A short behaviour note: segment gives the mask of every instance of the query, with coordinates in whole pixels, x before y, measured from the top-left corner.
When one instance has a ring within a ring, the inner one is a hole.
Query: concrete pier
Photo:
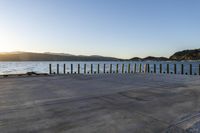
[[[111,75],[101,74],[97,75],[73,75],[38,77],[14,78],[0,78],[0,132],[3,133],[180,133],[188,133],[193,130],[198,130],[198,123],[200,123],[200,77],[198,76],[181,75],[137,74],[109,74]]]

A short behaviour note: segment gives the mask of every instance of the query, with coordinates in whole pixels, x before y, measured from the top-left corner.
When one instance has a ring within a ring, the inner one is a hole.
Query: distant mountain
[[[134,57],[129,60],[134,61],[141,61],[143,59],[138,57]]]
[[[0,54],[15,54],[24,53],[26,52],[18,51],[14,51],[12,52],[0,52]]]
[[[134,61],[159,61],[178,60],[200,60],[200,49],[196,49],[192,50],[186,50],[178,52],[177,52],[170,57],[171,58],[161,57],[156,57],[150,56],[143,58],[136,57],[129,59],[122,59],[111,57],[107,57],[96,55],[89,56],[79,55],[78,56],[64,53],[53,53],[49,52],[43,53],[22,52],[20,51],[12,52],[8,52],[0,53],[0,61],[131,61],[129,60]]]
[[[168,59],[173,60],[200,60],[200,47],[199,49],[189,50],[185,50],[177,52],[174,54]]]
[[[157,57],[150,56],[143,58],[136,57],[129,59],[132,61],[168,61],[169,59],[165,57]]]
[[[60,53],[56,53],[48,52],[43,53],[46,54],[56,55],[67,56],[74,56],[72,54]]]
[[[147,60],[158,61],[168,61],[169,59],[165,57],[158,57],[148,56],[148,57],[141,59],[145,61]]]
[[[130,59],[130,60],[135,61],[149,61],[147,60],[152,61],[162,61],[175,60],[179,61],[180,60],[200,60],[200,49],[195,49],[193,50],[185,50],[177,52],[171,56],[169,57],[171,58],[161,57],[156,57],[150,56],[143,58],[135,57]]]
[[[119,59],[111,57],[95,56],[77,56],[68,54],[60,53],[40,53],[22,52],[11,52],[9,53],[1,53],[0,56],[0,61],[119,61]]]

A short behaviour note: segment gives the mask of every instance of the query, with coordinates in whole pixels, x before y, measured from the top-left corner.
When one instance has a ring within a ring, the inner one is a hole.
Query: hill
[[[200,60],[200,49],[195,49],[193,50],[185,50],[177,52],[168,58],[164,57],[157,57],[149,56],[144,58],[136,57],[129,59],[122,59],[111,57],[107,57],[96,55],[89,56],[77,55],[79,56],[63,53],[49,53],[51,52],[41,53],[23,52],[18,51],[16,52],[8,52],[0,53],[0,61],[159,61],[178,60]]]
[[[168,61],[169,59],[165,57],[157,57],[150,56],[143,58],[136,57],[129,59],[132,61]]]
[[[170,57],[169,59],[172,60],[200,60],[200,49],[196,49],[192,50],[185,50],[177,52]]]
[[[47,53],[40,53],[22,52],[12,52],[10,53],[1,53],[0,56],[0,61],[118,61],[119,59],[111,57],[95,56],[78,56],[66,54]]]

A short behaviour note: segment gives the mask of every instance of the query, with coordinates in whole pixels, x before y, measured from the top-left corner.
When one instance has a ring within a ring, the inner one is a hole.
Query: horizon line
[[[96,56],[107,57],[119,59],[123,59],[127,60],[125,59],[140,58],[141,59],[149,57],[154,57],[159,58],[160,57],[169,58],[171,55],[169,57],[163,56],[156,56],[150,55],[142,57],[136,56],[134,56],[130,58],[124,58],[112,56],[100,55],[92,55],[84,54],[86,55],[73,54],[62,52],[50,52],[52,51],[45,52],[41,52],[27,51],[11,51],[7,52],[0,52],[0,54],[4,54],[19,53],[29,53],[44,54],[63,54],[71,56]]]

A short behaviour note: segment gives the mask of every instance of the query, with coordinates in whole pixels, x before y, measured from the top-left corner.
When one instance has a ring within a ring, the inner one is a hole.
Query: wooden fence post
[[[84,64],[84,74],[86,74],[86,64]]]
[[[110,73],[112,73],[112,64],[110,64]]]
[[[73,74],[73,64],[71,64],[71,74]]]
[[[156,73],[156,64],[154,64],[154,73]]]
[[[181,74],[184,74],[184,66],[185,65],[181,64]]]
[[[162,73],[162,64],[160,64],[160,73]]]
[[[80,74],[80,64],[78,64],[78,74]]]
[[[98,64],[97,69],[98,75],[100,72],[100,64]]]
[[[199,65],[199,76],[200,74],[200,63]]]
[[[124,73],[124,64],[122,64],[122,73]]]
[[[148,72],[147,71],[147,64],[144,64],[144,73]]]
[[[104,64],[104,67],[103,72],[106,73],[105,70],[106,72],[106,64]]]
[[[177,68],[175,63],[174,66],[174,74],[177,74]]]
[[[59,64],[57,64],[57,74],[59,74]]]
[[[52,74],[52,71],[51,64],[49,64],[49,74]]]
[[[192,64],[190,64],[190,75],[192,75]]]
[[[136,73],[137,67],[136,63],[135,62],[134,69],[134,73]]]
[[[143,72],[142,71],[142,64],[139,64],[139,73]]]
[[[63,73],[66,74],[66,65],[64,63],[63,68]]]
[[[93,74],[93,64],[91,64],[91,74]]]
[[[117,74],[119,70],[118,69],[119,65],[117,63],[116,66],[116,72]]]
[[[128,64],[128,73],[130,73],[130,64]]]
[[[167,74],[169,74],[169,64],[167,64]]]

